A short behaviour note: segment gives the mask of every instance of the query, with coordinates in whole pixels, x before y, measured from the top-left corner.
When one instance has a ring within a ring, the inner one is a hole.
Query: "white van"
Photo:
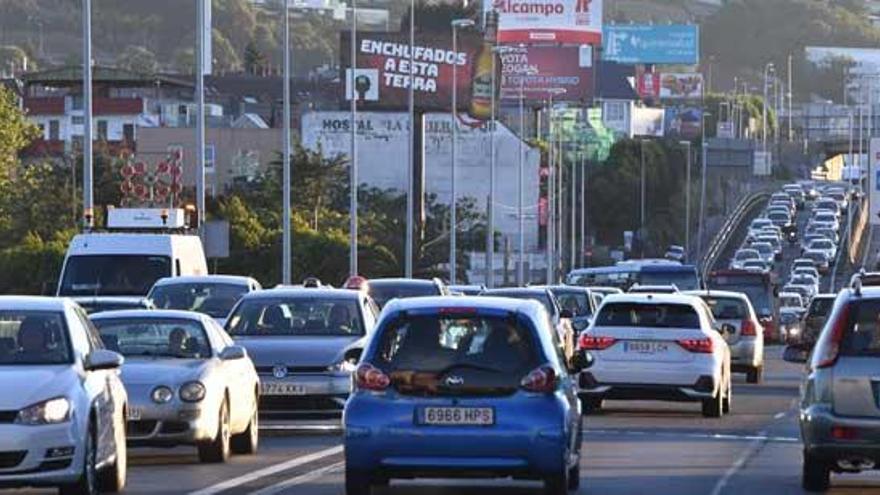
[[[200,238],[195,235],[171,233],[150,233],[141,231],[128,233],[118,232],[86,233],[75,236],[68,248],[58,286],[57,295],[81,300],[102,297],[145,297],[155,282],[164,277],[170,277],[208,274],[206,258]]]

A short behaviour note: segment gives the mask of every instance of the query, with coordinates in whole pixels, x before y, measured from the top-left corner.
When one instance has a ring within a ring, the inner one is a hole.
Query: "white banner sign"
[[[603,0],[483,0],[484,12],[497,11],[499,19],[498,42],[503,43],[524,43],[543,42],[573,44],[600,44],[602,34]]]

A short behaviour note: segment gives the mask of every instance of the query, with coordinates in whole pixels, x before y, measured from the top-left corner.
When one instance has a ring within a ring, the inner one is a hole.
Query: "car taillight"
[[[355,374],[356,378],[356,384],[359,389],[378,391],[382,391],[388,388],[391,382],[389,377],[379,369],[368,363],[364,363],[357,367]]]
[[[834,322],[827,345],[822,345],[817,348],[823,353],[818,356],[818,361],[817,368],[825,368],[833,366],[836,363],[844,333],[848,325],[850,306],[845,305]]]
[[[693,353],[707,353],[711,354],[713,351],[713,341],[709,338],[705,338],[703,339],[688,339],[678,340],[677,343],[686,350]]]
[[[548,366],[542,366],[535,369],[522,379],[520,386],[526,391],[538,393],[550,393],[555,391],[558,385],[557,375],[554,369]]]
[[[578,348],[581,350],[604,350],[610,347],[616,343],[616,339],[605,336],[595,336],[584,333],[580,335],[578,342]]]
[[[742,321],[740,330],[741,336],[756,336],[757,332],[755,323],[750,319],[746,319]]]

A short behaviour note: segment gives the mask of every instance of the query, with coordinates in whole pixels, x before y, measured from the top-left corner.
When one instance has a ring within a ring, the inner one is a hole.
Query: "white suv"
[[[604,399],[690,401],[702,402],[703,416],[720,418],[731,407],[731,354],[723,335],[733,334],[736,330],[730,325],[718,326],[709,308],[699,297],[687,295],[645,294],[610,295],[604,299],[592,326],[580,335],[578,348],[592,354],[595,364],[580,375],[580,397],[586,410],[601,408]]]

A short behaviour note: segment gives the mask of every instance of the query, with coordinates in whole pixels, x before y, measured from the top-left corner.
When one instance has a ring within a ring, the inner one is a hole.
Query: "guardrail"
[[[730,241],[730,237],[737,231],[746,214],[754,208],[759,203],[768,201],[771,194],[766,191],[760,191],[747,196],[739,203],[734,211],[725,222],[720,230],[713,239],[700,265],[700,274],[703,281],[707,280],[707,275],[712,268],[717,262],[718,258],[724,251]]]

